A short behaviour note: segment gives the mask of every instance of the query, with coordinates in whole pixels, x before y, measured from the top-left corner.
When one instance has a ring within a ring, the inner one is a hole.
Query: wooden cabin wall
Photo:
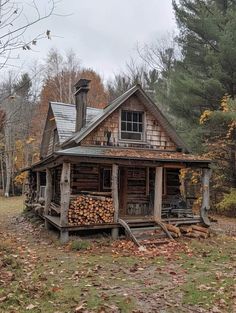
[[[147,179],[147,172],[146,168],[127,168],[127,189],[125,190],[119,189],[126,193],[124,196],[126,197],[126,208],[123,208],[122,215],[135,216],[139,216],[152,215],[152,210],[149,204],[149,194],[147,194],[147,185],[146,187]],[[124,180],[121,176],[120,180],[120,184],[124,183]]]
[[[72,195],[78,194],[79,193],[83,191],[100,191],[100,169],[99,165],[95,164],[85,164],[82,163],[78,164],[73,164],[72,166],[71,179],[71,189]]]
[[[166,168],[165,170],[166,188],[165,194],[168,196],[168,195],[172,196],[179,195],[180,193],[180,182],[179,177],[180,171],[181,170],[177,169]]]
[[[62,166],[55,167],[57,168],[52,169],[52,180],[53,190],[52,201],[59,205],[60,203],[61,197],[60,184],[61,178]]]
[[[137,98],[134,94],[133,96],[124,103],[120,108],[116,110],[82,141],[81,144],[87,146],[94,145],[98,145],[107,146],[107,139],[106,132],[110,130],[111,134],[110,145],[114,146],[127,147],[138,147],[154,149],[176,151],[176,146],[165,131],[160,125],[153,115],[151,114]],[[144,112],[144,134],[145,138],[144,142],[141,142],[129,140],[120,140],[119,136],[120,122],[120,111],[122,109],[134,111],[140,111]]]
[[[180,196],[180,182],[179,177],[180,169],[176,168],[164,168],[163,171],[163,187],[162,185],[163,191],[163,196],[162,203],[163,201],[163,206],[168,206],[173,202],[173,198],[177,197],[175,196]],[[150,168],[149,172],[150,188],[150,206],[153,206],[154,200],[154,193],[155,173],[155,168]]]
[[[45,125],[45,129],[44,129],[41,147],[40,153],[41,157],[45,157],[49,155],[53,152],[54,129],[56,129],[56,125],[52,110],[50,107]]]

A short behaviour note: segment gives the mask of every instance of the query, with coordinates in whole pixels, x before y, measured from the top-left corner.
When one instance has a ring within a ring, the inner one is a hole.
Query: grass
[[[77,251],[82,250],[86,250],[90,247],[90,243],[88,241],[84,241],[74,240],[71,243],[71,249]]]
[[[5,284],[0,283],[0,299],[6,297],[5,300],[0,301],[0,312],[35,313],[44,312],[51,313],[60,312],[73,313],[77,306],[84,305],[85,310],[96,312],[111,312],[115,310],[125,313],[135,311],[146,312],[164,309],[166,313],[181,312],[182,305],[191,308],[195,307],[207,310],[216,305],[222,312],[233,312],[233,296],[235,281],[233,274],[233,267],[235,263],[235,239],[230,237],[220,236],[206,240],[195,240],[187,241],[188,253],[182,252],[171,255],[150,257],[130,255],[124,256],[117,254],[112,247],[103,251],[104,239],[96,240],[97,250],[91,250],[94,243],[87,240],[73,240],[69,247],[63,247],[52,240],[52,236],[42,230],[39,234],[33,234],[38,229],[35,223],[8,224],[9,217],[14,216],[22,212],[22,198],[0,199],[0,234],[3,239],[0,243],[0,278],[6,271],[14,273],[15,279]],[[179,308],[171,307],[171,301]],[[35,306],[29,310],[29,305]],[[162,301],[160,308],[158,301]]]

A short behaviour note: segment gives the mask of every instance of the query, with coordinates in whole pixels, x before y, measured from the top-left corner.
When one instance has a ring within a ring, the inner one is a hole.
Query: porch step
[[[118,221],[121,226],[125,229],[126,235],[132,239],[135,243],[135,244],[139,246],[139,247],[143,245],[143,242],[141,244],[141,241],[144,241],[148,242],[148,240],[152,239],[158,235],[156,232],[158,230],[163,230],[162,228],[162,224],[149,227],[136,227],[136,228],[131,226],[125,221],[121,219],[118,220]]]
[[[162,237],[164,236],[162,231],[160,230],[162,229],[158,226],[153,226],[155,227],[148,227],[130,228],[132,233],[133,233],[138,240],[144,240],[153,239],[153,237],[158,238]],[[158,233],[157,234],[158,229],[160,232]]]

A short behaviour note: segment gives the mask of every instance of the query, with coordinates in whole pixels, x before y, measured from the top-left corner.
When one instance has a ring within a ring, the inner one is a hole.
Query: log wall
[[[83,191],[100,191],[100,169],[99,165],[93,164],[85,164],[81,163],[79,164],[74,164],[72,165],[71,186],[72,195],[74,194],[78,194]]]

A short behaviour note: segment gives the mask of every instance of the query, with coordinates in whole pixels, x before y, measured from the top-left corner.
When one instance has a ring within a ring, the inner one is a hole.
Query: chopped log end
[[[108,223],[114,223],[114,211],[112,198],[107,197],[103,197],[85,196],[81,195],[71,201],[68,213],[68,221],[70,226],[85,225],[99,224]]]

